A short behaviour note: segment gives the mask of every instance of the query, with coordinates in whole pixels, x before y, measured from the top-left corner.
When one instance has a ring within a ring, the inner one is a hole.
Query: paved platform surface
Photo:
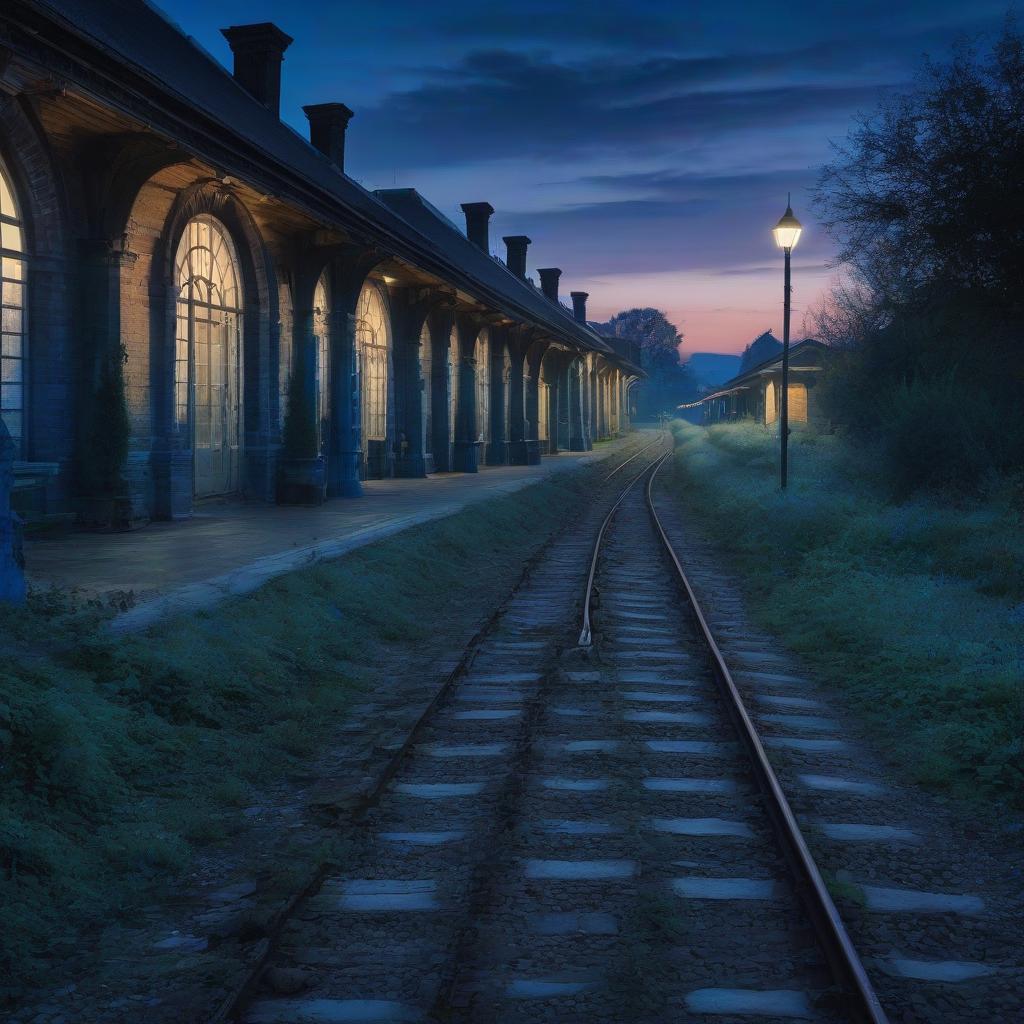
[[[119,632],[142,629],[167,615],[211,607],[227,596],[247,593],[276,576],[321,559],[332,558],[420,523],[450,515],[474,503],[514,491],[553,474],[609,457],[631,442],[626,438],[600,443],[594,451],[545,457],[540,465],[483,468],[478,474],[438,474],[425,479],[367,480],[360,498],[333,500],[317,508],[285,507],[253,502],[227,501],[202,505],[190,520],[154,524],[128,534],[93,534],[73,532],[29,541],[25,546],[29,585],[44,588],[52,586],[106,599],[123,597],[133,606],[116,617],[111,627]]]

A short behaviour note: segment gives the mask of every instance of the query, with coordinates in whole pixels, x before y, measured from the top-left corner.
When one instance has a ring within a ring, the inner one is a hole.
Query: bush
[[[707,430],[677,421],[672,424],[677,449],[671,482],[679,499],[741,574],[755,618],[807,662],[820,682],[874,731],[877,741],[911,779],[977,801],[991,798],[1024,807],[1024,685],[1021,674],[1021,625],[1024,620],[1024,533],[1021,513],[1001,490],[957,503],[920,495],[910,500],[893,500],[885,476],[872,475],[873,454],[833,434],[816,439],[797,431],[791,441],[790,486],[785,492],[778,487],[777,440],[751,424],[718,425]],[[917,432],[924,416],[908,416],[906,425],[894,427],[904,446],[893,456],[901,467],[916,459],[935,460],[935,446],[960,441]],[[969,421],[978,419],[956,388],[909,386],[906,407],[945,409],[952,418],[961,404]],[[959,473],[979,472],[970,452],[959,456]]]
[[[940,380],[919,379],[890,386],[882,392],[878,405],[878,433],[889,479],[896,495],[903,498],[921,489],[944,491],[979,493],[992,478],[1002,459],[998,417],[991,400],[977,389],[960,388],[952,377]]]

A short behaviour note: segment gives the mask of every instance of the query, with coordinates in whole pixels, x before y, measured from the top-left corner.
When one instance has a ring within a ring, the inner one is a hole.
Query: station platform
[[[453,514],[477,502],[513,492],[551,475],[607,458],[636,440],[638,431],[626,437],[596,444],[594,451],[546,456],[538,466],[483,467],[477,474],[445,473],[422,479],[366,480],[362,497],[331,500],[320,507],[297,507],[228,500],[203,503],[188,520],[154,523],[131,533],[97,534],[70,531],[26,541],[26,576],[31,588],[60,588],[84,599],[96,599],[119,610],[110,627],[119,633],[143,629],[166,616],[211,607],[226,597],[248,593],[274,577],[322,559],[332,558],[413,526]]]

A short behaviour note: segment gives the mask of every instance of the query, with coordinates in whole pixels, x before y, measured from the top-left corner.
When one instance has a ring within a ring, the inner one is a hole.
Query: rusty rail
[[[658,517],[652,491],[656,475],[669,457],[670,452],[656,462],[647,481],[646,500],[653,523],[677,575],[709,653],[713,671],[748,754],[778,836],[796,880],[797,887],[836,980],[849,1001],[849,1007],[859,1020],[875,1024],[888,1024],[888,1020],[804,838],[793,812],[773,769],[757,732],[678,557]]]

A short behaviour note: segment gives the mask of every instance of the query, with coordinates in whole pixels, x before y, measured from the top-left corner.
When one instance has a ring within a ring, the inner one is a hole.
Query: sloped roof
[[[742,372],[752,366],[760,363],[782,350],[782,342],[769,331],[765,331],[748,344],[741,356],[740,368]]]
[[[782,354],[776,353],[770,357],[743,371],[731,379],[718,386],[713,393],[703,396],[700,401],[708,401],[727,393],[738,389],[749,383],[770,367],[777,364],[781,366]],[[789,354],[791,367],[794,359],[814,351],[828,351],[828,346],[814,339],[805,339],[790,346]]]
[[[28,11],[44,19],[60,32],[77,40],[108,61],[107,81],[132,99],[128,113],[137,117],[141,99],[151,125],[173,138],[181,134],[175,128],[188,121],[187,147],[206,159],[223,156],[205,151],[202,129],[192,111],[220,129],[208,138],[235,140],[234,154],[251,166],[274,174],[280,195],[299,202],[328,223],[368,232],[414,266],[443,278],[503,312],[551,332],[559,340],[618,359],[594,331],[576,322],[562,305],[552,302],[472,243],[446,218],[411,190],[406,197],[391,193],[373,194],[341,172],[325,156],[243,89],[226,69],[147,0],[8,0],[0,17],[16,21]],[[93,76],[80,84],[94,93],[102,93]]]
[[[576,320],[563,304],[551,300],[529,282],[518,277],[503,263],[469,240],[454,223],[412,188],[378,190],[375,195],[387,206],[415,228],[441,250],[447,253],[476,278],[497,292],[504,292],[526,307],[533,319],[564,335],[568,333],[580,346],[609,355],[614,351],[596,332]]]

